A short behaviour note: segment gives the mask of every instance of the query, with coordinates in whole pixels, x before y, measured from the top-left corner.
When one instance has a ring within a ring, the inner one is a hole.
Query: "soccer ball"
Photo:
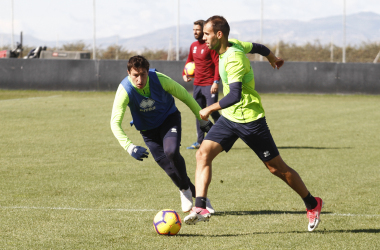
[[[182,223],[181,219],[175,210],[168,209],[164,209],[166,210],[159,211],[154,218],[153,223],[154,228],[157,233],[161,235],[168,235],[170,236],[175,235],[180,231]]]
[[[186,64],[184,68],[184,72],[188,77],[193,78],[195,73],[195,64],[194,62],[190,62]]]

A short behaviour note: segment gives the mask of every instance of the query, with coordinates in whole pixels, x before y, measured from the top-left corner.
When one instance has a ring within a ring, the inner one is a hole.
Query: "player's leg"
[[[144,131],[140,131],[143,137],[145,143],[157,163],[166,173],[177,187],[180,188],[182,183],[177,170],[172,166],[170,161],[169,160],[166,156],[164,152],[162,140],[160,137],[157,129],[153,129],[155,130]]]
[[[222,116],[213,126],[207,135],[196,155],[197,162],[196,173],[196,185],[197,195],[195,205],[190,214],[183,219],[186,224],[194,224],[200,221],[207,221],[212,216],[207,206],[207,195],[208,187],[211,181],[212,175],[212,161],[218,154],[224,150],[228,152],[235,142],[238,137],[229,126],[229,121]]]
[[[211,93],[211,89],[212,85],[208,85],[210,86],[206,86],[202,87],[202,93],[204,96],[206,100],[206,105],[209,106],[217,102],[218,102],[218,93],[213,94]],[[221,115],[220,114],[218,111],[216,111],[212,113],[211,116],[214,121],[215,124],[217,120],[218,120]]]
[[[193,93],[193,97],[202,109],[206,107],[206,100],[202,94],[202,87],[197,85],[194,85]],[[205,134],[200,128],[200,124],[198,120],[196,119],[195,119],[197,135],[197,141],[192,144],[191,146],[187,147],[187,149],[197,149],[201,146],[200,145],[204,139],[204,134]]]
[[[264,163],[271,173],[277,176],[290,186],[294,191],[298,193],[303,200],[305,204],[307,212],[307,216],[309,220],[308,230],[311,231],[315,230],[318,226],[320,221],[320,216],[321,210],[323,206],[323,202],[321,198],[312,196],[306,187],[303,181],[297,172],[293,169],[288,166],[283,160],[280,155]]]
[[[164,122],[161,126],[160,131],[160,135],[162,139],[163,143],[163,149],[166,156],[169,160],[171,164],[177,171],[182,182],[183,182],[182,187],[189,187],[190,181],[187,174],[185,161],[180,152],[180,147],[182,130],[181,123],[181,116],[179,110],[169,116]],[[195,191],[194,194],[195,197]]]
[[[310,194],[303,181],[297,172],[286,164],[281,157],[266,122],[265,117],[250,123],[240,125],[238,132],[240,137],[249,147],[255,151],[255,152],[272,174],[278,177],[291,187],[294,191],[300,195],[304,202],[308,211],[316,208],[319,209],[318,220],[312,226],[314,229],[318,226],[320,209],[318,204],[323,202],[320,198],[315,198]],[[311,231],[309,225],[309,231]]]
[[[184,218],[184,223],[191,225],[195,224],[200,221],[208,221],[211,216],[211,211],[208,210],[207,205],[207,193],[208,187],[211,181],[212,173],[212,160],[223,150],[222,146],[218,143],[213,141],[208,140],[204,140],[196,154],[197,164],[195,177],[197,194],[195,205],[192,209],[189,215]]]
[[[287,184],[296,192],[302,197],[306,197],[307,196],[309,192],[306,187],[304,183],[297,172],[293,169],[288,166],[283,160],[280,155],[277,155],[276,157],[268,161],[264,161],[265,166],[267,167],[270,172],[281,179]]]
[[[212,173],[212,161],[218,154],[224,150],[228,152],[236,141],[238,137],[231,126],[231,122],[223,117],[221,117],[214,125],[206,136],[206,137],[200,148],[197,152],[196,157],[197,163],[195,181],[196,179],[197,200],[199,196],[200,197],[207,197],[207,193],[208,187],[211,181]]]
[[[207,193],[208,187],[211,181],[212,173],[212,162],[215,157],[223,150],[222,146],[218,143],[210,140],[204,140],[199,150],[197,151],[196,156],[197,164],[196,169],[195,178],[197,193],[197,197],[207,197]]]
[[[163,150],[173,169],[175,169],[178,175],[180,182],[179,186],[180,190],[182,204],[182,208],[184,212],[188,212],[191,208],[193,204],[192,196],[194,198],[196,194],[194,185],[191,182],[187,174],[185,161],[180,152],[180,147],[182,130],[181,123],[181,117],[180,112],[175,112],[169,116],[161,126],[160,131],[160,135],[162,139],[163,143]]]
[[[186,212],[190,210],[193,204],[192,196],[195,196],[195,188],[186,174],[186,169],[184,161],[181,155],[178,156],[179,152],[179,143],[177,138],[177,128],[174,124],[178,124],[177,118],[181,123],[179,111],[168,117],[161,126],[153,130],[143,131],[140,132],[153,157],[161,168],[163,169],[180,191],[182,211]],[[168,133],[170,130],[173,136],[173,137],[168,136],[169,139],[164,142],[164,135]],[[174,149],[166,148],[164,146],[169,144],[174,144]],[[177,166],[183,166],[182,168]]]

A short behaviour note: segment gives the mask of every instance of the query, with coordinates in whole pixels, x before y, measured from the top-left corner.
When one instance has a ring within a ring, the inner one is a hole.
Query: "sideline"
[[[3,101],[8,101],[23,100],[29,100],[36,99],[49,98],[60,97],[63,95],[52,95],[54,96],[49,96],[35,97],[19,98],[12,99],[8,99],[0,100],[0,102]]]
[[[15,207],[7,206],[0,206],[0,209],[28,209],[47,210],[65,210],[84,211],[112,211],[131,212],[145,212],[158,211],[160,210],[146,209],[109,209],[103,208],[105,209],[98,208],[100,209],[86,208],[81,208],[61,207],[37,207],[17,206],[13,206]]]

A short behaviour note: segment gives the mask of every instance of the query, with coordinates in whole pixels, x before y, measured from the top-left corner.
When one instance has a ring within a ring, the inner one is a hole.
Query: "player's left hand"
[[[211,91],[211,94],[214,94],[218,93],[218,89],[219,85],[217,83],[213,83],[213,84],[210,91]]]
[[[284,62],[285,61],[281,58],[276,57],[271,51],[270,54],[267,56],[266,57],[273,68],[276,69],[276,68],[278,69],[283,66]]]
[[[272,64],[271,62],[271,64],[273,68],[277,68],[278,69],[284,65],[284,60],[281,58],[276,57],[274,63]]]
[[[143,158],[148,158],[149,152],[147,152],[147,149],[143,147],[134,145],[135,144],[131,144],[128,148],[127,151],[131,156],[137,160],[142,161],[143,161]]]
[[[211,112],[209,111],[208,111],[207,107],[199,111],[200,116],[202,120],[207,121],[209,116]]]
[[[200,122],[200,128],[202,131],[206,133],[209,132],[209,131],[213,125],[213,124],[210,120],[204,121],[206,120],[202,120],[198,122]]]

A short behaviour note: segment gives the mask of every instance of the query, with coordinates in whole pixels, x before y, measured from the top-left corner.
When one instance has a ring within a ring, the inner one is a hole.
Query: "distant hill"
[[[295,43],[299,45],[318,40],[323,44],[329,44],[332,40],[334,44],[341,46],[343,42],[342,37],[343,31],[342,16],[332,16],[324,18],[314,19],[310,21],[284,20],[264,20],[263,27],[263,36],[264,44],[273,44],[280,40],[289,43]],[[176,25],[139,36],[125,39],[121,38],[117,40],[117,36],[102,38],[97,38],[97,45],[104,48],[117,42],[125,48],[129,50],[141,51],[145,48],[154,49],[168,49],[171,38],[173,50],[176,46]],[[346,43],[352,45],[358,45],[363,42],[372,42],[376,41],[380,42],[380,15],[372,12],[363,12],[346,16]],[[231,29],[230,37],[240,39],[246,41],[254,41],[258,42],[260,38],[260,20],[245,20],[247,21],[233,22],[230,23]],[[193,25],[180,25],[180,47],[187,49],[194,40],[192,29]],[[24,44],[30,46],[46,45],[50,48],[56,46],[56,41],[41,41],[31,36],[24,34]],[[77,41],[70,41],[59,41],[60,45]],[[84,40],[85,43],[92,45],[92,40]],[[5,37],[11,37],[3,35],[4,44],[11,43],[6,41]],[[14,41],[19,41],[18,34]]]

